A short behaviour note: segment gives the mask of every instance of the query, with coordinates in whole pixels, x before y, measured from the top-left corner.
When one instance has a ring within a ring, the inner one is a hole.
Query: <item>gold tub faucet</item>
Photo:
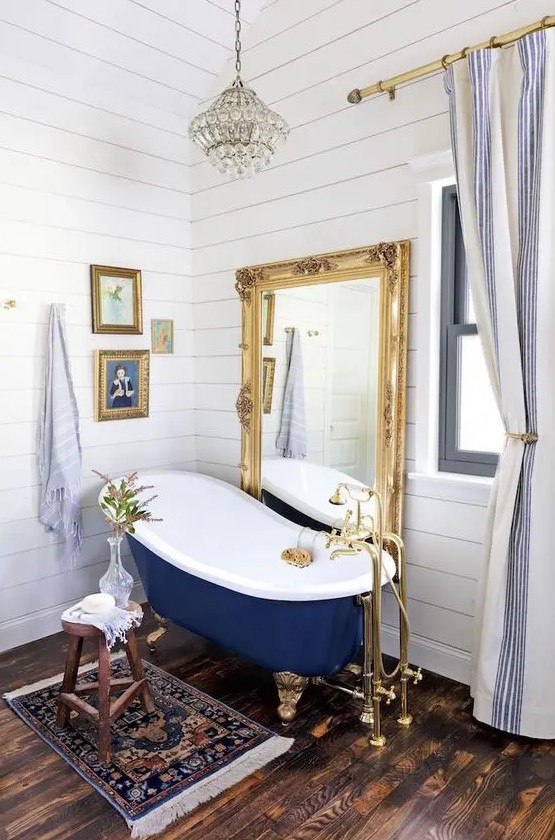
[[[357,602],[362,607],[363,619],[363,663],[360,675],[360,685],[353,689],[349,689],[330,678],[315,678],[316,682],[352,694],[354,699],[362,700],[363,706],[360,720],[373,728],[370,743],[379,748],[386,742],[381,730],[381,703],[388,705],[397,697],[394,681],[400,678],[400,713],[397,722],[403,726],[410,726],[412,718],[408,711],[408,683],[410,679],[416,684],[423,678],[420,669],[411,669],[408,662],[408,648],[410,629],[407,610],[406,571],[406,556],[403,541],[399,535],[382,530],[382,501],[379,493],[371,488],[341,482],[329,500],[334,505],[346,505],[350,499],[356,503],[356,516],[351,509],[347,509],[340,532],[335,528],[326,537],[326,549],[336,546],[330,555],[330,559],[366,552],[372,572],[373,583],[371,591],[357,595]],[[400,636],[399,658],[396,665],[389,673],[385,668],[382,655],[381,628],[382,588],[381,583],[384,570],[399,610]],[[394,553],[397,582],[388,572],[383,562],[383,550]],[[362,515],[362,504],[374,500],[373,515]]]

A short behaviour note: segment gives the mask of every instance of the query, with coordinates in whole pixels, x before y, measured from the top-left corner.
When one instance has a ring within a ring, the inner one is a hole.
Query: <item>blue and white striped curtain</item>
[[[491,499],[482,579],[478,598],[472,676],[475,718],[507,732],[538,738],[555,738],[555,30],[542,30],[518,41],[512,48],[477,50],[447,69],[446,77],[463,233],[478,328],[492,384],[507,434]]]

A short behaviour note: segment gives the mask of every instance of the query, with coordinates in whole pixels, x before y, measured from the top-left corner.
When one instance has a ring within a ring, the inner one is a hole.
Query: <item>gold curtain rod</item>
[[[355,89],[350,92],[347,97],[348,102],[352,104],[358,104],[364,99],[380,93],[387,93],[391,101],[395,99],[396,90],[398,86],[407,82],[440,72],[457,61],[465,58],[469,52],[487,48],[497,48],[509,45],[534,32],[555,26],[555,16],[546,16],[542,20],[500,36],[494,36],[486,41],[471,47],[466,47],[458,52],[446,55],[435,61],[361,89]]]

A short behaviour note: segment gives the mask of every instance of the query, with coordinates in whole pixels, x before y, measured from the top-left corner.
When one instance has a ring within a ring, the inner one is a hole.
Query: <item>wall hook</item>
[[[306,334],[310,337],[314,337],[319,335],[319,331],[317,330],[308,330]],[[285,333],[289,333],[293,332],[295,328],[293,327],[285,327]]]

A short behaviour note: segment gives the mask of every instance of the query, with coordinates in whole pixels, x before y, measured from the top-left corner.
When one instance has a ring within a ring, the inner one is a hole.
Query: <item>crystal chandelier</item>
[[[209,108],[195,117],[189,127],[189,137],[205,154],[208,159],[220,172],[236,177],[249,177],[267,167],[277,150],[286,139],[289,129],[284,119],[265,105],[251,88],[244,85],[240,77],[241,65],[241,43],[240,0],[235,0],[235,25],[236,79],[216,99]]]

